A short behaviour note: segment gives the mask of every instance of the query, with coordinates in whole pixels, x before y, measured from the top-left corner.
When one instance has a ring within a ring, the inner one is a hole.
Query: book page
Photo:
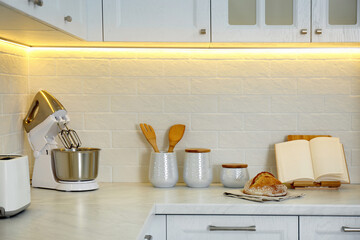
[[[275,150],[277,166],[278,176],[279,180],[284,183],[291,183],[294,181],[314,181],[314,175],[312,165],[311,154],[310,152],[309,141],[305,140],[296,140],[275,144]]]
[[[315,179],[319,179],[323,176],[333,176],[334,179],[341,177],[344,171],[343,167],[344,158],[341,144],[339,138],[331,137],[318,137],[310,140],[310,146],[311,154],[313,162],[314,173]]]

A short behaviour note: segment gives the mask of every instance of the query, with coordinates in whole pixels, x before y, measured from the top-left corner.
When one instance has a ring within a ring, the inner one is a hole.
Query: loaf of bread
[[[245,194],[256,195],[275,197],[280,196],[285,196],[287,193],[287,187],[283,184],[270,173],[268,172],[262,172],[258,174],[253,178],[246,183],[243,191]]]

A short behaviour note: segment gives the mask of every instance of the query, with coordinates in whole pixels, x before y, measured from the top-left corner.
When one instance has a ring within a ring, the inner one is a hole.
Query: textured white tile
[[[110,75],[110,65],[108,60],[92,59],[57,59],[57,75],[62,76],[101,76],[101,77]]]
[[[219,147],[218,146],[218,140],[217,133],[215,132],[205,132],[189,131],[191,132],[186,132],[183,138],[180,143],[175,147],[180,148],[184,146],[187,148],[210,148],[210,149]]]
[[[231,96],[219,96],[219,112],[241,112],[245,113],[246,112],[259,112],[261,113],[270,111],[270,97],[266,96],[233,96],[229,95]]]
[[[69,112],[109,112],[110,110],[110,96],[101,96],[79,95],[70,95],[58,94],[55,96]]]
[[[190,114],[181,114],[173,113],[175,114],[161,113],[162,114],[156,113],[152,113],[146,114],[148,113],[141,113],[143,114],[139,114],[139,123],[146,123],[151,125],[154,129],[161,130],[169,130],[172,125],[178,124],[182,124],[186,126],[186,131],[188,131],[190,126]]]
[[[324,97],[320,96],[307,96],[309,95],[301,96],[293,96],[282,95],[278,96],[272,96],[271,99],[271,112],[291,113],[312,112],[316,113],[325,111],[324,110]]]
[[[250,179],[256,176],[258,173],[266,171],[266,172],[270,172],[274,175],[276,176],[276,171],[272,170],[273,168],[265,166],[253,166],[249,165],[248,167],[249,177]]]
[[[141,132],[142,131],[123,131],[119,132],[112,132],[112,147],[115,148],[149,148],[151,147]]]
[[[224,60],[222,61],[218,61],[218,76],[225,77],[260,77],[269,76],[270,72],[270,62],[266,61],[242,61],[232,60],[228,61]]]
[[[358,166],[352,166],[351,170],[350,168],[349,170],[350,180],[352,184],[356,184],[360,183],[360,167]]]
[[[297,115],[295,114],[246,114],[245,117],[245,130],[261,131],[276,130],[293,130],[295,131],[297,127]]]
[[[242,93],[243,89],[242,84],[243,86],[242,79],[238,78],[193,78],[191,81],[191,93],[194,94],[238,94]]]
[[[201,130],[216,131],[233,131],[242,130],[244,127],[244,118],[242,114],[192,114],[191,119],[191,129],[197,131]]]
[[[341,143],[347,148],[352,148],[356,149],[359,148],[360,144],[360,132],[358,131],[335,131],[333,132],[329,132],[329,135],[333,135],[331,136],[340,138]]]
[[[166,60],[168,61],[164,61],[164,75],[167,76],[192,76],[196,77],[198,76],[205,77],[209,77],[216,76],[217,70],[217,63],[216,61],[208,60]]]
[[[139,166],[138,149],[134,148],[112,148],[110,149],[102,149],[100,153],[100,162],[102,165],[117,166],[115,165],[124,166]]]
[[[98,173],[98,177],[96,179],[97,182],[112,182],[112,166],[100,165],[99,168]]]
[[[298,130],[329,130],[327,131],[334,130],[340,130],[338,131],[345,130],[350,130],[351,126],[351,118],[350,114],[336,113],[331,113],[317,114],[313,113],[315,114],[299,114],[298,125]]]
[[[355,77],[357,78],[351,78],[351,94],[356,95],[360,95],[360,77]]]
[[[3,95],[2,99],[3,103],[3,113],[13,114],[14,113],[22,113],[27,112],[28,108],[28,100],[27,95],[20,94],[18,95]]]
[[[135,114],[129,114],[107,113],[99,114],[95,113],[91,113],[93,114],[86,114],[84,115],[85,123],[85,129],[90,130],[134,130],[136,129],[137,121],[137,115]]]
[[[347,95],[345,96],[326,96],[325,99],[325,112],[360,112],[360,96],[353,96]]]
[[[258,166],[274,166],[276,165],[275,156],[275,152],[274,150],[264,149],[260,149],[254,150],[248,149],[250,150],[246,150],[245,154],[246,162],[247,163],[253,166],[257,165]]]
[[[112,96],[111,99],[111,110],[117,112],[161,112],[163,108],[163,98],[160,96]]]
[[[148,168],[146,167],[141,167],[123,166],[114,166],[113,169],[113,182],[149,182],[148,177]]]
[[[351,84],[350,79],[342,78],[300,78],[298,81],[298,90],[299,94],[349,94],[350,92],[350,88]]]
[[[193,95],[189,96],[165,96],[164,99],[164,108],[165,112],[170,113],[176,113],[180,112],[185,113],[214,112],[218,111],[217,110],[217,97],[215,96],[200,96]]]
[[[26,94],[27,92],[27,83],[28,81],[26,76],[5,75],[0,74],[0,94]]]
[[[22,132],[23,117],[22,114],[12,114],[10,115],[0,115],[0,135],[5,134],[3,135],[10,134],[17,132]]]
[[[140,77],[159,76],[163,76],[163,61],[157,60],[147,60],[127,59],[124,59],[120,60],[111,60],[110,64],[111,68],[111,75],[114,76],[134,76]]]
[[[18,133],[13,133],[8,135],[4,135],[2,138],[2,154],[18,154],[22,152],[24,141],[23,133],[22,132]]]
[[[27,58],[8,54],[1,53],[0,56],[0,73],[12,74],[17,75],[22,75],[24,76],[28,74],[28,63]]]
[[[54,59],[34,58],[30,58],[29,65],[29,75],[40,75],[55,76],[56,74],[56,60]]]
[[[358,113],[353,113],[351,117],[351,129],[354,131],[359,131],[360,129],[360,114]]]
[[[71,112],[73,113],[69,113],[68,116],[70,119],[69,127],[77,131],[78,130],[84,130],[84,114],[82,113],[77,113]]]
[[[146,95],[154,95],[158,94],[161,95],[184,94],[189,94],[190,90],[190,80],[191,79],[182,77],[183,78],[171,78],[168,77],[164,78],[140,78],[138,81],[138,90],[139,94]]]
[[[99,148],[110,148],[111,146],[111,136],[110,132],[104,132],[84,131],[77,131],[78,134],[82,142],[82,146],[84,147]]]
[[[360,149],[353,149],[351,152],[351,165],[354,166],[359,166],[360,168]]]
[[[135,78],[127,78],[113,77],[111,78],[84,78],[84,93],[89,94],[136,94],[137,92],[137,79]]]
[[[84,78],[80,77],[66,76],[61,76],[57,77],[55,76],[30,76],[29,79],[29,83],[30,93],[34,94],[38,92],[40,90],[45,90],[54,95],[55,94],[69,94],[82,93],[83,91],[83,84]]]
[[[244,94],[296,94],[297,92],[297,83],[296,79],[288,78],[247,78],[243,80],[243,86]]]
[[[221,166],[222,164],[231,163],[246,163],[245,152],[244,150],[236,149],[214,149],[216,150],[212,150],[210,156],[212,165],[217,165]]]
[[[222,148],[268,148],[270,144],[270,134],[266,132],[220,132],[219,135],[219,147]]]

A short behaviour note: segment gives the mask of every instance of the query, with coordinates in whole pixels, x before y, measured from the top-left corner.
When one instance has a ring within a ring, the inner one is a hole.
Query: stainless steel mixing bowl
[[[53,149],[51,155],[52,153],[52,158],[53,170],[55,175],[58,180],[65,181],[88,181],[93,180],[97,177],[98,173],[99,159],[99,155],[100,149],[96,148],[75,148],[73,149]]]

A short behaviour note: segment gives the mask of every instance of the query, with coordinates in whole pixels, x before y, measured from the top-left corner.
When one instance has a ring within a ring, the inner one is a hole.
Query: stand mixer
[[[48,92],[41,90],[35,96],[28,113],[23,122],[35,159],[32,181],[32,186],[42,188],[53,189],[61,191],[85,191],[98,189],[99,186],[95,180],[98,172],[98,161],[100,148],[80,148],[81,142],[76,132],[67,126],[70,121],[66,110],[61,103]],[[57,135],[65,147],[60,149],[56,140]]]

